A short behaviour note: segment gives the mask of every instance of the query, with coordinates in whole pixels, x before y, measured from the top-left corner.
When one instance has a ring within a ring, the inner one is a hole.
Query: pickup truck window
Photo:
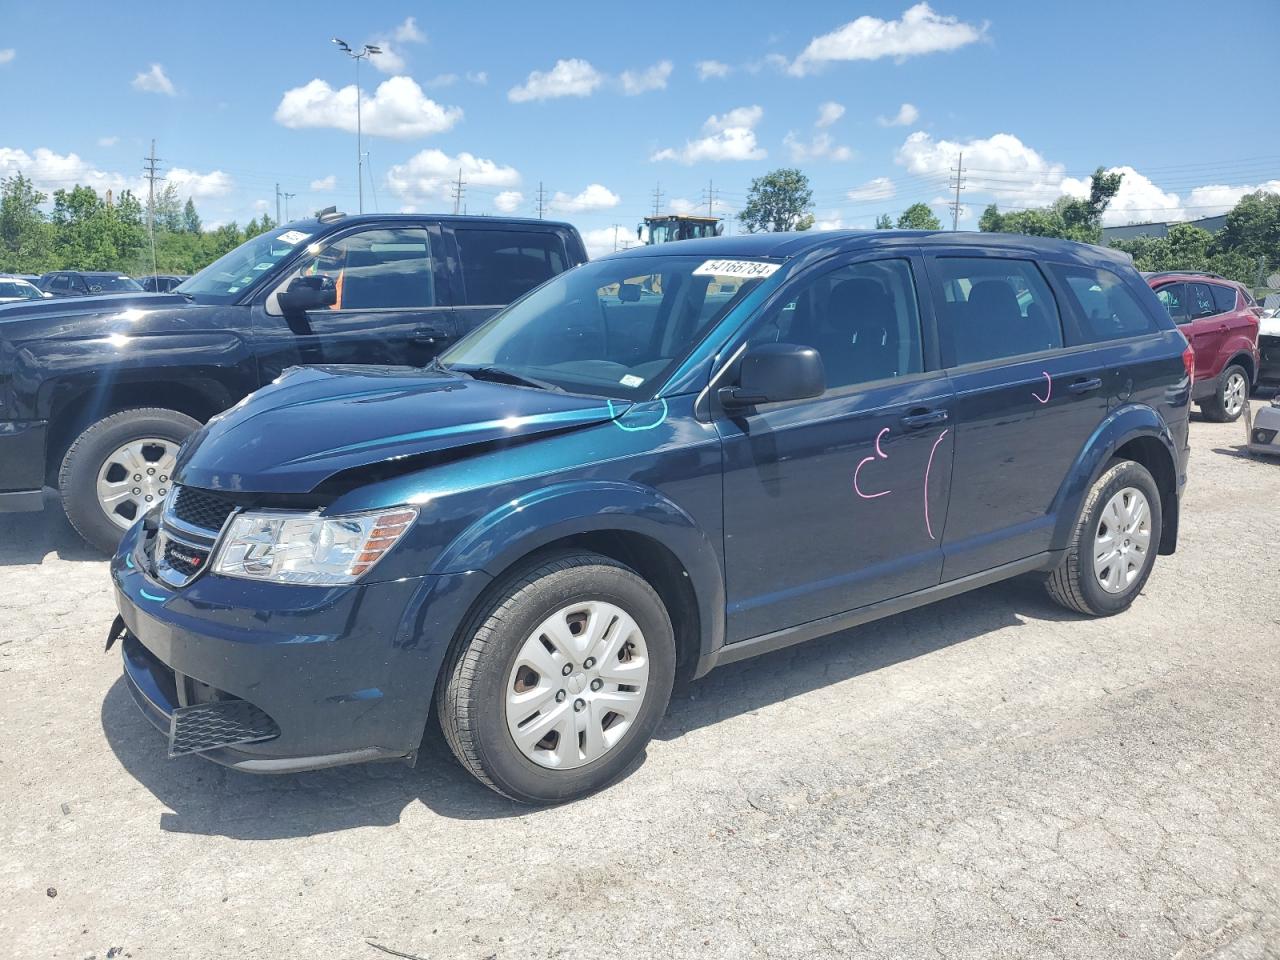
[[[485,230],[456,229],[455,234],[458,244],[467,305],[504,305],[514,301],[530,290],[566,269],[566,260],[563,240],[557,233],[545,231]]]
[[[337,296],[331,310],[399,309],[434,306],[436,302],[429,236],[422,228],[393,228],[368,230],[346,235],[313,251],[308,247],[308,258],[282,282],[279,289],[285,288],[294,277],[323,275],[334,279]]]
[[[224,255],[177,287],[178,292],[195,296],[204,301],[214,303],[228,303],[238,298],[272,271],[279,262],[294,252],[308,236],[293,228],[281,228],[253,238]]]

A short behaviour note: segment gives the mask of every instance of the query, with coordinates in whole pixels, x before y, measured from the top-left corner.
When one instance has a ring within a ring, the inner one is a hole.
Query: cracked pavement
[[[1280,464],[1242,455],[1243,425],[1196,422],[1179,553],[1162,558],[1133,609],[1111,620],[1084,620],[1051,604],[1037,582],[1020,579],[718,671],[678,693],[644,761],[614,788],[568,807],[534,810],[512,805],[469,780],[433,736],[416,769],[382,764],[270,779],[233,773],[194,757],[166,760],[164,739],[138,714],[121,682],[118,655],[101,652],[113,611],[105,563],[79,544],[61,516],[0,515],[0,771],[0,940],[22,958],[154,957],[387,957],[366,941],[423,958],[615,957],[714,958],[851,957],[1280,958]]]

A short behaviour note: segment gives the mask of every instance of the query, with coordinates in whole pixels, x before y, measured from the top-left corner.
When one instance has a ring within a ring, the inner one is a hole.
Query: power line
[[[143,159],[146,164],[144,168],[144,175],[148,182],[148,228],[152,257],[153,277],[158,273],[154,232],[155,202],[154,194],[156,182],[163,182],[164,178],[158,176],[161,160],[155,154],[155,140],[152,138],[150,154]]]
[[[955,201],[950,205],[953,215],[953,232],[958,231],[958,218],[961,207],[960,200],[960,193],[965,187],[964,177],[965,169],[963,165],[963,152],[959,152],[956,165],[952,170],[954,175],[949,184],[955,191]]]

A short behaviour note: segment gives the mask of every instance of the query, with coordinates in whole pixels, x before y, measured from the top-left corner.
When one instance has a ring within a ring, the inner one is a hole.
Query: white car
[[[52,295],[42,292],[39,288],[27,281],[19,278],[0,277],[0,304],[21,301],[48,298]]]
[[[1280,456],[1280,396],[1276,396],[1267,406],[1262,407],[1254,413],[1248,440],[1248,449],[1250,453]]]

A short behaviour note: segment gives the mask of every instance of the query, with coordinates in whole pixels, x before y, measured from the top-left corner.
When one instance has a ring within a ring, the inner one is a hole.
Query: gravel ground
[[[166,761],[163,740],[137,713],[102,642],[114,613],[105,563],[79,545],[63,519],[0,515],[0,675],[9,694],[0,704],[0,938],[7,956],[27,958],[387,957],[367,940],[419,958],[682,957],[1280,957],[1280,714],[1280,465],[1242,456],[1243,426],[1196,422],[1180,552],[1160,560],[1144,594],[1125,615],[1089,622],[1051,605],[1035,582],[1017,580],[720,671],[678,693],[659,737],[628,779],[596,797],[554,810],[519,809],[471,782],[434,742],[416,769],[386,764],[271,779],[232,773],[196,758]]]

